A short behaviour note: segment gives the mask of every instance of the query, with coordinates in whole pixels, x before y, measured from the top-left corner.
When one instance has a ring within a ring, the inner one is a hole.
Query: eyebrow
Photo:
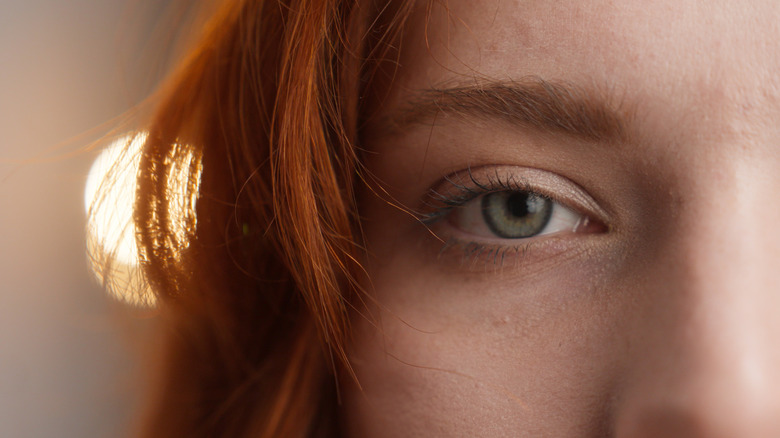
[[[527,126],[543,132],[560,133],[586,141],[605,142],[626,140],[626,115],[614,104],[615,100],[607,93],[584,89],[570,84],[550,82],[537,77],[528,77],[518,81],[494,81],[478,83],[474,85],[427,89],[416,93],[408,103],[385,120],[384,125],[392,132],[400,132],[413,125],[435,122],[437,116],[441,113],[492,120],[499,119],[514,125]]]

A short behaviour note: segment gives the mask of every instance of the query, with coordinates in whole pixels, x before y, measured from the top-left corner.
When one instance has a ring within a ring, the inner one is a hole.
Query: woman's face
[[[415,10],[406,28],[393,84],[364,134],[368,167],[386,193],[365,191],[360,202],[367,250],[368,308],[356,311],[351,358],[360,384],[343,387],[345,426],[352,437],[452,437],[461,436],[780,437],[780,170],[780,3],[770,0],[739,2],[720,0],[609,1],[449,0]]]

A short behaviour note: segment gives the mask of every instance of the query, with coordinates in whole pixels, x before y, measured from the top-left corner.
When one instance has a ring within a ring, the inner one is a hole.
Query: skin
[[[356,311],[350,355],[360,386],[343,377],[343,419],[347,436],[356,437],[604,437],[780,437],[780,269],[780,203],[776,202],[780,186],[780,3],[677,0],[576,1],[449,0],[414,12],[406,29],[395,78],[365,132],[367,164],[386,194],[365,190],[360,203],[365,235],[368,305]],[[595,91],[624,118],[626,134],[622,139],[590,141],[492,118],[442,112],[438,117],[394,131],[382,122],[399,113],[425,89],[450,84],[471,85],[494,81],[519,81],[530,76]],[[478,178],[513,175],[541,189],[598,226],[537,236],[523,242],[487,236],[475,226],[461,224],[453,212],[427,227],[403,209],[423,211],[431,190],[447,190],[444,178],[474,168]],[[470,255],[461,245],[443,245],[454,238],[505,250],[501,264],[484,252]]]

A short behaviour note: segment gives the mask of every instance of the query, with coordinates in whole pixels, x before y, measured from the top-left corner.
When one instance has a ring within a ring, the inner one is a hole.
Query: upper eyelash
[[[452,176],[447,176],[443,180],[451,186],[456,193],[452,194],[444,194],[432,189],[429,193],[429,201],[424,203],[431,211],[419,214],[418,219],[426,226],[431,225],[447,215],[453,209],[459,207],[482,195],[500,191],[522,191],[550,199],[547,195],[539,193],[525,180],[519,180],[513,176],[507,178],[500,175],[496,172],[493,176],[488,176],[487,184],[479,181],[474,177],[471,168],[467,168],[467,174],[472,186],[454,180]]]

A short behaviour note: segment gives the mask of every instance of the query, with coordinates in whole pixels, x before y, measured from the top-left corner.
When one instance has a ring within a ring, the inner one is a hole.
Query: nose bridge
[[[633,332],[643,334],[634,340],[640,353],[635,356],[617,424],[620,437],[673,436],[780,436],[780,361],[776,352],[780,338],[780,298],[780,260],[774,226],[780,222],[780,216],[767,188],[762,188],[738,171],[698,177],[703,183],[691,184],[675,215],[675,225],[659,238],[656,263],[644,264],[652,271],[644,278],[651,278],[642,295],[639,313]]]
[[[674,238],[664,242],[668,257],[678,263],[677,278],[685,288],[696,288],[733,290],[755,280],[757,266],[750,263],[759,245],[757,230],[761,228],[763,219],[755,214],[756,202],[754,194],[742,187],[738,176],[730,175],[728,179],[719,175],[715,177],[700,177],[696,183],[690,185],[680,205],[680,212],[671,227]],[[740,271],[740,275],[734,275],[734,271]]]
[[[705,294],[699,298],[732,298],[737,303],[759,305],[762,298],[770,298],[780,279],[780,202],[776,201],[776,187],[769,178],[760,178],[760,167],[736,158],[716,160],[689,175],[690,182],[682,190],[680,209],[674,222],[669,229],[673,237],[663,243],[669,259],[675,260],[678,286],[690,294]]]

